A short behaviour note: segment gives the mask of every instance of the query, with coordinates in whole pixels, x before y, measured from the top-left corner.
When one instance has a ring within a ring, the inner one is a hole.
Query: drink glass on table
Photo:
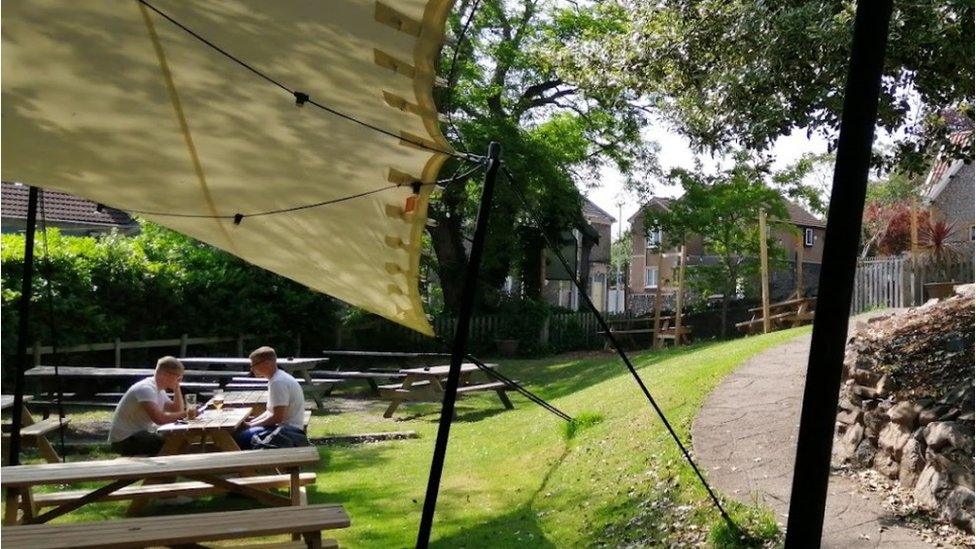
[[[191,420],[196,418],[197,414],[197,394],[185,394],[185,400],[187,415],[187,419]]]
[[[215,389],[213,399],[212,401],[215,409],[217,410],[221,410],[224,404],[224,394],[223,389]]]

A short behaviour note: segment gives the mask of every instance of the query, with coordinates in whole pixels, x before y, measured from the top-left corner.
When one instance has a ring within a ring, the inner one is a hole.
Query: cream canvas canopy
[[[73,193],[137,214],[241,257],[247,261],[423,333],[432,335],[418,292],[419,254],[428,198],[441,165],[453,151],[440,133],[431,91],[450,0],[402,0],[386,3],[373,0],[188,2],[172,0],[79,2],[66,0],[35,0],[4,3],[2,26],[2,179]]]

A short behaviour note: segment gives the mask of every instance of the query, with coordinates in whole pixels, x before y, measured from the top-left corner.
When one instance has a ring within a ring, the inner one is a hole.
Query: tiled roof
[[[617,220],[610,214],[585,197],[583,197],[583,214],[590,216],[604,218],[606,222],[612,224]]]
[[[934,199],[938,193],[942,188],[941,183],[957,160],[944,154],[940,153],[936,159],[922,187],[922,192],[930,199]],[[962,146],[969,142],[969,146],[972,147],[973,131],[960,131],[950,135],[950,143],[954,146]]]
[[[106,207],[98,211],[97,203],[71,194],[41,190],[45,219],[49,221],[53,221],[124,228],[133,226],[138,223],[125,212]],[[0,215],[5,218],[27,219],[28,187],[17,183],[3,182],[0,197]]]
[[[824,221],[821,220],[801,206],[788,200],[784,200],[786,205],[790,220],[795,225],[806,227],[814,227],[823,228],[826,226]]]

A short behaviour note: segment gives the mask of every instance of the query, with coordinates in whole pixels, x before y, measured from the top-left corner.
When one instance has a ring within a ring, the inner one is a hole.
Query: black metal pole
[[[857,7],[832,189],[827,222],[822,267],[819,283],[817,311],[815,317],[804,392],[785,544],[787,548],[820,547],[821,541],[835,421],[853,283],[878,105],[889,23],[892,10],[892,0],[860,0]]]
[[[28,359],[27,350],[29,335],[29,319],[32,290],[34,243],[37,217],[38,187],[29,186],[27,221],[25,235],[25,249],[21,293],[21,300],[19,304],[18,333],[16,352],[14,395],[12,415],[12,423],[13,427],[11,432],[8,461],[8,465],[18,465],[20,456],[21,444],[20,426],[23,420],[24,373],[28,366]]]
[[[461,366],[465,356],[470,322],[483,252],[495,183],[499,165],[500,144],[493,142],[488,147],[486,171],[476,225],[466,270],[448,377],[445,387],[441,413],[417,540],[416,547],[423,549],[428,547],[439,488],[455,406]]]

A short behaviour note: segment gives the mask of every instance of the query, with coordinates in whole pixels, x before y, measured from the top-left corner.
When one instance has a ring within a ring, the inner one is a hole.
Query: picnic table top
[[[180,362],[187,365],[200,364],[214,366],[232,366],[240,368],[242,366],[246,369],[250,368],[251,364],[251,359],[247,358],[233,357],[192,357],[190,358],[181,358]],[[310,370],[329,361],[329,359],[325,357],[311,358],[279,358],[277,361],[278,367],[288,372],[296,370]]]
[[[69,377],[127,378],[154,376],[155,371],[151,368],[127,368],[72,366],[58,366],[58,376]],[[183,377],[222,377],[229,378],[238,376],[240,372],[194,370],[186,369]],[[24,373],[29,376],[50,377],[55,376],[55,367],[42,365],[31,368]]]
[[[5,409],[13,406],[14,402],[14,395],[0,395],[0,409]],[[34,398],[30,395],[23,395],[23,402],[26,403],[32,400]]]
[[[607,323],[611,325],[616,324],[626,324],[638,322],[652,322],[655,320],[653,315],[646,317],[633,318],[611,319],[607,319]],[[660,320],[671,320],[675,317],[671,316],[661,315]]]
[[[198,431],[218,429],[235,429],[242,424],[250,412],[247,408],[226,408],[221,410],[211,409],[206,410],[194,419],[166,424],[158,427],[157,432],[164,436],[171,434],[192,431]]]
[[[322,350],[323,355],[341,357],[381,358],[411,358],[434,357],[449,357],[451,353],[415,352],[401,352],[379,351],[343,350]]]
[[[316,447],[307,447],[197,454],[188,454],[152,457],[134,457],[105,460],[6,466],[0,479],[0,487],[28,487],[36,485],[66,484],[89,481],[157,478],[198,474],[218,474],[245,471],[271,466],[278,467],[296,467],[315,464],[320,460]]]
[[[268,391],[263,389],[256,389],[252,390],[237,390],[224,392],[224,406],[237,406],[263,404],[267,402],[268,398]],[[212,398],[207,402],[207,406],[212,406]]]
[[[797,306],[804,303],[811,304],[816,302],[817,298],[815,297],[807,297],[803,298],[796,298],[780,302],[772,303],[769,304],[770,309]],[[762,311],[762,307],[749,308],[749,312],[757,312]]]
[[[413,368],[411,369],[401,369],[400,373],[406,374],[412,376],[442,377],[448,375],[450,369],[450,365],[440,365],[438,366]],[[463,363],[461,366],[461,372],[466,373],[481,370],[475,363]],[[497,364],[490,364],[484,364],[489,368],[495,368]]]

